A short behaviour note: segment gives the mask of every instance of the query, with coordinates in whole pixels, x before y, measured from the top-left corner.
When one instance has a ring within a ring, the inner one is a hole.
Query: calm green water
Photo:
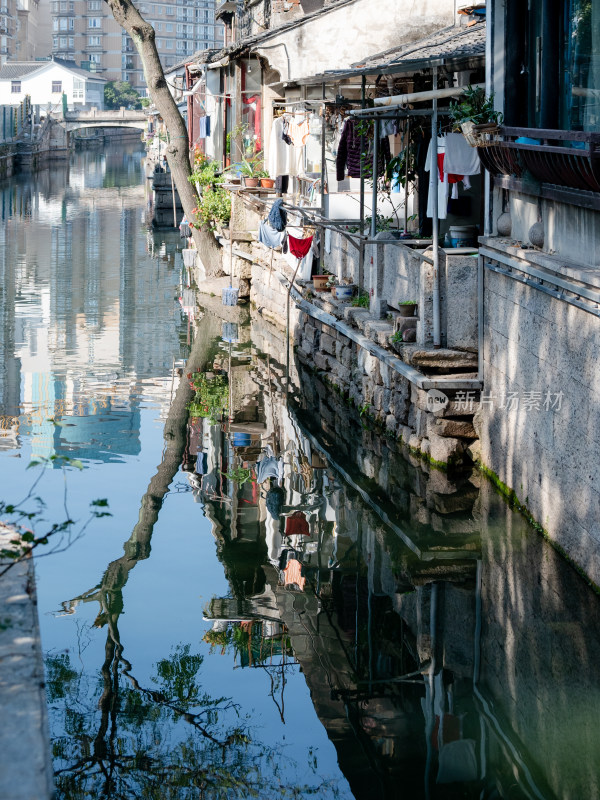
[[[219,298],[196,298],[187,286],[176,234],[147,231],[143,154],[129,148],[104,154],[76,153],[70,165],[1,186],[0,269],[1,273],[0,464],[3,500],[13,503],[31,490],[43,500],[36,529],[70,518],[77,524],[51,541],[36,566],[57,797],[150,798],[318,797],[323,798],[600,798],[598,599],[572,570],[476,474],[451,477],[427,470],[363,424],[350,408],[297,363],[298,381],[286,393],[284,341],[260,316],[221,307]],[[91,502],[105,500],[111,515],[88,520]],[[187,409],[199,374],[206,380],[190,418]],[[32,459],[49,461],[48,467],[26,468]]]

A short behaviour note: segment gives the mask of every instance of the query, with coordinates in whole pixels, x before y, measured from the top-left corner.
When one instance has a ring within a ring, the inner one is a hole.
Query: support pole
[[[325,215],[325,199],[327,179],[326,158],[326,141],[325,118],[326,85],[323,82],[322,87],[322,97],[323,101],[322,110],[321,125],[322,129],[321,134],[321,206],[322,214]]]
[[[404,232],[407,233],[408,221],[408,187],[410,144],[410,118],[407,118],[407,122],[405,146],[405,175],[404,198]]]
[[[175,190],[174,179],[171,171],[171,183],[172,193],[173,215],[173,227],[177,229],[177,218],[176,207]]]
[[[361,132],[360,141],[361,164],[360,169],[360,212],[359,235],[360,239],[359,254],[359,260],[358,283],[359,289],[362,289],[364,281],[364,257],[365,253],[363,235],[364,237],[365,207],[365,185],[363,155],[365,147],[365,141],[364,134]],[[361,109],[364,109],[366,104],[366,76],[363,74],[361,84]]]
[[[372,206],[371,229],[370,238],[374,239],[376,235],[377,217],[377,194],[378,172],[379,150],[380,126],[380,120],[375,118],[374,123],[373,161],[372,172],[373,187],[372,185]]]
[[[433,340],[434,348],[441,348],[440,290],[439,285],[439,228],[438,205],[438,155],[437,140],[438,118],[438,101],[437,97],[438,81],[438,74],[437,67],[433,67],[433,88],[434,94],[433,98],[432,131],[431,149],[432,155],[430,174],[430,192],[432,207],[433,249]]]
[[[328,208],[326,212],[325,200],[327,180],[326,155],[326,141],[325,116],[326,84],[322,83],[322,94],[323,104],[321,108],[321,202],[321,212],[322,216],[328,216]],[[320,226],[320,262],[321,272],[323,271],[325,258],[325,228]]]

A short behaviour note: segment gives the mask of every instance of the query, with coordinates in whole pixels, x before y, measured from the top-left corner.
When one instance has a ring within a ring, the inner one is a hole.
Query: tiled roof
[[[0,80],[19,80],[45,67],[53,62],[69,70],[75,74],[84,78],[107,83],[107,79],[95,73],[82,69],[73,61],[69,61],[58,58],[54,58],[50,60],[26,62],[7,61],[0,69]]]
[[[6,61],[0,69],[0,80],[17,80],[43,67],[48,62],[16,62]]]
[[[76,62],[54,57],[52,60],[57,64],[66,68],[78,75],[87,79],[91,79],[103,82],[107,82],[107,79],[96,73],[88,70],[85,70],[77,66]]]
[[[398,66],[404,62],[440,59],[459,58],[466,58],[485,55],[486,37],[486,24],[484,20],[468,27],[457,27],[447,28],[421,40],[399,48],[395,48],[373,56],[366,60],[352,65],[356,68],[375,68],[387,66]]]

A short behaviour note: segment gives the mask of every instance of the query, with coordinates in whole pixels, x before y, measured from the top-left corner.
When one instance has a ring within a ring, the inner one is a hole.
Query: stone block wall
[[[371,296],[371,312],[381,315],[398,311],[402,302],[412,300],[418,303],[417,342],[422,345],[431,344],[433,340],[433,271],[431,250],[417,251],[382,238],[382,244],[366,246],[365,251],[362,286]],[[478,321],[477,284],[478,262],[476,256],[458,254],[441,250],[440,255],[440,289],[442,346],[476,352],[478,344]],[[343,282],[359,283],[359,251],[342,235],[333,231],[331,235],[331,252],[325,254],[325,268]]]
[[[504,275],[485,270],[484,374],[486,402],[478,413],[482,460],[517,497],[553,540],[564,549],[595,583],[600,583],[600,474],[598,470],[598,451],[600,444],[600,374],[597,363],[600,346],[600,320],[594,315]]]
[[[543,775],[543,796],[574,800],[600,795],[600,780],[597,767],[600,757],[600,743],[593,714],[589,714],[590,694],[595,695],[600,669],[600,649],[598,637],[598,598],[562,557],[532,533],[525,520],[514,513],[496,494],[489,482],[483,481],[478,506],[487,513],[475,513],[475,519],[481,521],[482,545],[481,598],[484,624],[481,640],[481,662],[480,689],[516,742],[526,743],[530,769],[535,779]]]
[[[324,254],[324,265],[327,270],[336,276],[339,282],[346,282],[359,283],[359,250],[350,243],[346,237],[332,229],[330,252]]]

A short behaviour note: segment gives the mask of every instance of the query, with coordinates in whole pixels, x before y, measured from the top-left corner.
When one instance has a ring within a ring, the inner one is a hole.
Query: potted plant
[[[417,303],[411,300],[402,301],[399,305],[399,313],[401,317],[411,317],[415,316],[415,311],[417,307]]]
[[[460,102],[450,104],[450,116],[454,123],[456,128],[461,130],[465,138],[470,145],[476,147],[485,147],[494,143],[494,137],[503,121],[503,114],[494,109],[494,94],[487,97],[483,88],[468,86],[465,90]]]
[[[262,153],[259,152],[251,156],[244,157],[239,165],[239,169],[244,180],[244,185],[248,188],[258,188],[261,178],[261,174],[264,174],[262,159]]]
[[[351,300],[354,294],[355,284],[347,282],[341,285],[337,285],[334,290],[334,294],[337,300]]]
[[[275,184],[275,179],[271,178],[266,170],[260,170],[256,175],[260,180],[260,184],[261,188],[267,188],[272,189]]]

